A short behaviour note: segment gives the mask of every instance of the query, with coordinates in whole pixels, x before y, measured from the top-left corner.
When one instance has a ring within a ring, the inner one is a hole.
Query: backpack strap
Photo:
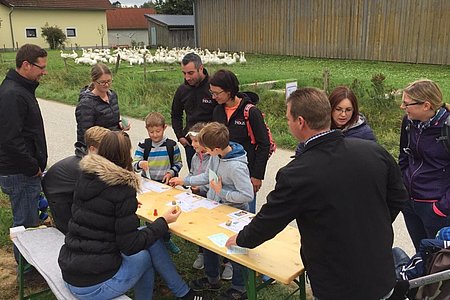
[[[166,146],[169,158],[171,167],[173,167],[174,163],[174,147],[176,146],[176,142],[171,139],[167,139],[165,143],[165,147]]]
[[[144,149],[143,160],[146,161],[148,160],[149,154],[151,150],[152,146],[152,142],[150,138],[148,138],[144,140]]]
[[[244,107],[244,119],[246,123],[248,134],[249,138],[250,136],[251,144],[256,144],[256,140],[254,135],[253,132],[252,128],[250,124],[249,117],[249,110],[256,105],[249,103]]]
[[[438,139],[438,140],[443,142],[444,148],[448,151],[446,152],[450,153],[450,115],[449,115],[444,122],[443,126],[441,130],[441,135]]]

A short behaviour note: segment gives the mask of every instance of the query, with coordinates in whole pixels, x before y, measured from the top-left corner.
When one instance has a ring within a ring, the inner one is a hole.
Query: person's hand
[[[221,177],[218,177],[218,181],[216,183],[214,179],[210,181],[210,188],[211,188],[216,192],[214,193],[219,194],[221,192],[222,186],[222,181]]]
[[[162,181],[162,183],[167,184],[169,184],[169,180],[174,176],[169,172],[167,172],[163,178]]]
[[[169,185],[173,187],[179,185],[184,185],[184,180],[182,178],[178,177],[174,177],[169,180]]]
[[[200,192],[200,187],[198,186],[192,186],[190,187],[192,192],[192,193],[197,194]]]
[[[38,172],[33,176],[36,177],[40,177],[44,174],[43,173],[39,167]]]
[[[261,179],[257,179],[257,178],[252,177],[250,178],[251,180],[251,184],[252,182],[253,188],[255,193],[259,191],[262,185],[262,181]]]
[[[182,137],[178,140],[184,147],[189,146],[190,146],[190,144],[188,140],[184,137]]]
[[[233,246],[237,246],[237,241],[236,243],[237,235],[233,235],[235,236],[230,237],[227,241],[225,245],[228,249],[229,248]]]
[[[119,122],[119,126],[121,130],[126,131],[130,130],[131,127],[131,123],[127,122],[129,121],[124,119]]]
[[[168,225],[169,224],[174,222],[177,220],[181,213],[181,208],[180,210],[178,206],[173,206],[165,212],[162,216],[166,221]]]
[[[138,199],[137,202],[138,208],[141,208],[142,204]]]
[[[144,171],[148,171],[149,167],[148,165],[148,161],[144,160],[140,160],[138,164],[139,168],[143,169]]]

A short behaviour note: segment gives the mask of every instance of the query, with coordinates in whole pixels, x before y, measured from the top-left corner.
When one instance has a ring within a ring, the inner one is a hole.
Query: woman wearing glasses
[[[425,79],[414,82],[404,89],[402,103],[400,107],[406,114],[403,119],[401,130],[399,164],[402,171],[404,183],[409,192],[410,199],[403,211],[407,228],[417,252],[421,239],[434,238],[438,230],[450,224],[449,214],[450,210],[450,153],[445,144],[449,137],[444,137],[442,131],[446,121],[450,123],[450,106],[443,103],[441,91],[437,84],[430,80]]]
[[[131,125],[122,123],[120,117],[120,113],[117,94],[110,89],[112,82],[112,74],[109,68],[100,62],[92,67],[91,72],[91,84],[81,90],[79,97],[79,101],[75,112],[77,124],[77,142],[84,142],[84,134],[87,129],[94,126],[99,126],[107,128],[114,131],[125,130],[129,130]]]

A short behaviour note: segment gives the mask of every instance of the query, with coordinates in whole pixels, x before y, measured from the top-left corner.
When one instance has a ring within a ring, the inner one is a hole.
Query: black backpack
[[[167,149],[168,154],[170,162],[171,167],[173,167],[174,163],[174,148],[176,144],[175,140],[167,139],[165,143],[164,143]],[[145,143],[143,158],[144,160],[148,160],[148,157],[152,147],[152,142],[150,138],[148,138],[144,140],[144,145]],[[177,176],[177,174],[174,175]]]
[[[438,141],[442,141],[444,145],[444,148],[448,151],[446,152],[450,153],[450,114],[445,121],[441,131],[441,135],[438,139]]]

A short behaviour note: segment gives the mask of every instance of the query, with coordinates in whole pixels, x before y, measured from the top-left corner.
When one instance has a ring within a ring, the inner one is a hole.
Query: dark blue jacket
[[[376,141],[375,135],[370,127],[366,122],[366,120],[364,116],[360,114],[358,119],[356,123],[351,126],[347,129],[342,130],[343,133],[345,137],[357,138],[369,140]]]
[[[450,211],[450,155],[446,150],[442,141],[437,140],[441,135],[442,128],[446,119],[450,113],[447,110],[442,117],[420,133],[417,127],[405,116],[402,123],[400,142],[400,147],[399,164],[402,171],[404,183],[409,193],[410,197],[416,201],[424,201],[432,203],[434,212],[440,216],[449,215]]]

